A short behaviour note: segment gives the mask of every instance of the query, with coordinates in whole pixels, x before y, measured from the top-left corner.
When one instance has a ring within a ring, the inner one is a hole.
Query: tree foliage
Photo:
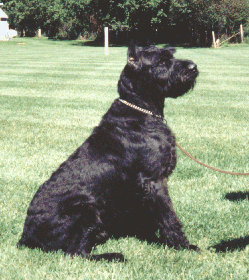
[[[120,1],[114,0],[91,0],[89,6],[91,10],[91,13],[95,15],[98,19],[100,24],[105,25],[110,25],[114,26],[114,28],[120,25],[128,25],[130,30],[134,31],[142,37],[151,37],[154,28],[158,25],[163,24],[163,25],[167,24],[167,19],[169,11],[171,0],[124,0]]]
[[[27,30],[27,35],[33,36],[38,28],[39,28],[39,2],[35,0],[27,0],[19,1],[15,0],[11,0],[9,1],[5,1],[4,9],[6,9],[9,17],[10,26],[15,28],[22,33],[23,33],[23,31]]]
[[[124,0],[120,1],[114,0],[90,0],[91,13],[95,15],[101,25],[129,25],[130,30],[136,30],[137,35],[146,39],[155,37],[156,34],[157,40],[161,38],[174,42],[185,42],[203,45],[210,43],[208,38],[211,38],[211,31],[215,31],[219,35],[226,33],[229,34],[238,30],[241,24],[248,24],[249,14],[249,0]]]
[[[76,39],[79,35],[82,32],[86,29],[87,25],[86,4],[89,2],[80,0],[46,0],[46,4],[43,8],[43,13],[42,26],[43,30],[47,32],[50,37],[62,39]]]
[[[247,0],[193,0],[187,0],[186,2],[191,11],[191,23],[198,27],[216,31],[219,34],[227,32],[233,32],[239,29],[240,24],[245,24],[248,22],[249,12],[249,1]]]
[[[21,33],[25,31],[26,36],[33,36],[39,27],[40,28],[47,33],[50,37],[62,39],[76,39],[82,31],[83,32],[87,27],[87,11],[86,7],[89,2],[88,0],[39,0],[6,0],[4,6],[5,10],[7,11],[10,17],[10,22],[11,26],[17,29]]]
[[[238,30],[240,24],[248,25],[249,19],[249,0],[118,0],[39,0],[5,0],[4,7],[10,18],[10,24],[19,31],[26,30],[26,35],[32,35],[38,28],[42,28],[49,36],[63,39],[74,39],[81,33],[91,28],[91,23],[94,22],[96,32],[102,30],[104,25],[112,26],[113,28],[117,28],[121,25],[128,26],[131,31],[143,38],[163,37],[165,40],[186,42],[196,44],[205,44],[208,36],[210,38],[210,32],[214,31],[218,34],[229,34]]]

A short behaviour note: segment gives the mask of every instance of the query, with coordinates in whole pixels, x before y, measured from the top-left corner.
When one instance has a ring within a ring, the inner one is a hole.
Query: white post
[[[104,42],[105,46],[105,55],[108,55],[108,27],[105,27],[104,30],[105,44]]]
[[[244,37],[243,26],[241,23],[240,27],[241,41],[242,44],[244,40],[243,41]]]
[[[215,35],[214,31],[212,31],[213,42],[214,48],[216,48],[216,44]]]
[[[38,29],[38,36],[40,39],[41,35],[41,29]]]

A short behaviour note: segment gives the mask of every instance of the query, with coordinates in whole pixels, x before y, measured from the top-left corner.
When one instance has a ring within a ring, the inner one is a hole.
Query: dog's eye
[[[165,61],[160,61],[159,65],[162,66],[168,65],[167,64],[167,62]]]

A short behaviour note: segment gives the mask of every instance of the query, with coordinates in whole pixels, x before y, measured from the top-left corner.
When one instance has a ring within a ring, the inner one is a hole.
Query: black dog
[[[143,48],[136,46],[130,46],[128,53],[128,62],[121,74],[118,86],[120,99],[115,100],[99,125],[95,128],[90,136],[52,175],[50,179],[41,186],[35,195],[28,210],[23,233],[17,246],[25,245],[31,248],[39,247],[45,251],[60,249],[71,255],[80,255],[91,259],[124,260],[123,254],[117,253],[109,253],[98,255],[89,255],[95,244],[100,244],[106,241],[111,235],[115,238],[131,236],[150,242],[159,242],[170,247],[193,249],[198,251],[197,247],[189,243],[182,230],[182,226],[175,213],[167,189],[166,180],[176,166],[175,139],[170,130],[163,121],[164,98],[169,97],[175,98],[182,95],[194,86],[195,80],[198,74],[197,67],[193,62],[186,60],[180,60],[173,58],[174,49],[170,48],[159,49],[153,46]]]

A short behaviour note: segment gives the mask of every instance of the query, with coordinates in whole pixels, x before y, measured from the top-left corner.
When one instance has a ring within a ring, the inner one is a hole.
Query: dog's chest
[[[172,147],[174,150],[175,144],[175,139],[170,129],[162,122],[156,121],[158,122],[153,121],[155,122],[148,122],[148,124],[145,124],[144,129],[144,140],[148,149],[153,151],[158,154],[162,154],[167,153]]]
[[[169,128],[165,124],[157,122],[154,122],[149,125],[145,126],[143,136],[144,146],[140,153],[140,158],[142,162],[142,165],[149,174],[153,174],[160,177],[162,175],[166,177],[170,175],[176,165],[175,139]]]

